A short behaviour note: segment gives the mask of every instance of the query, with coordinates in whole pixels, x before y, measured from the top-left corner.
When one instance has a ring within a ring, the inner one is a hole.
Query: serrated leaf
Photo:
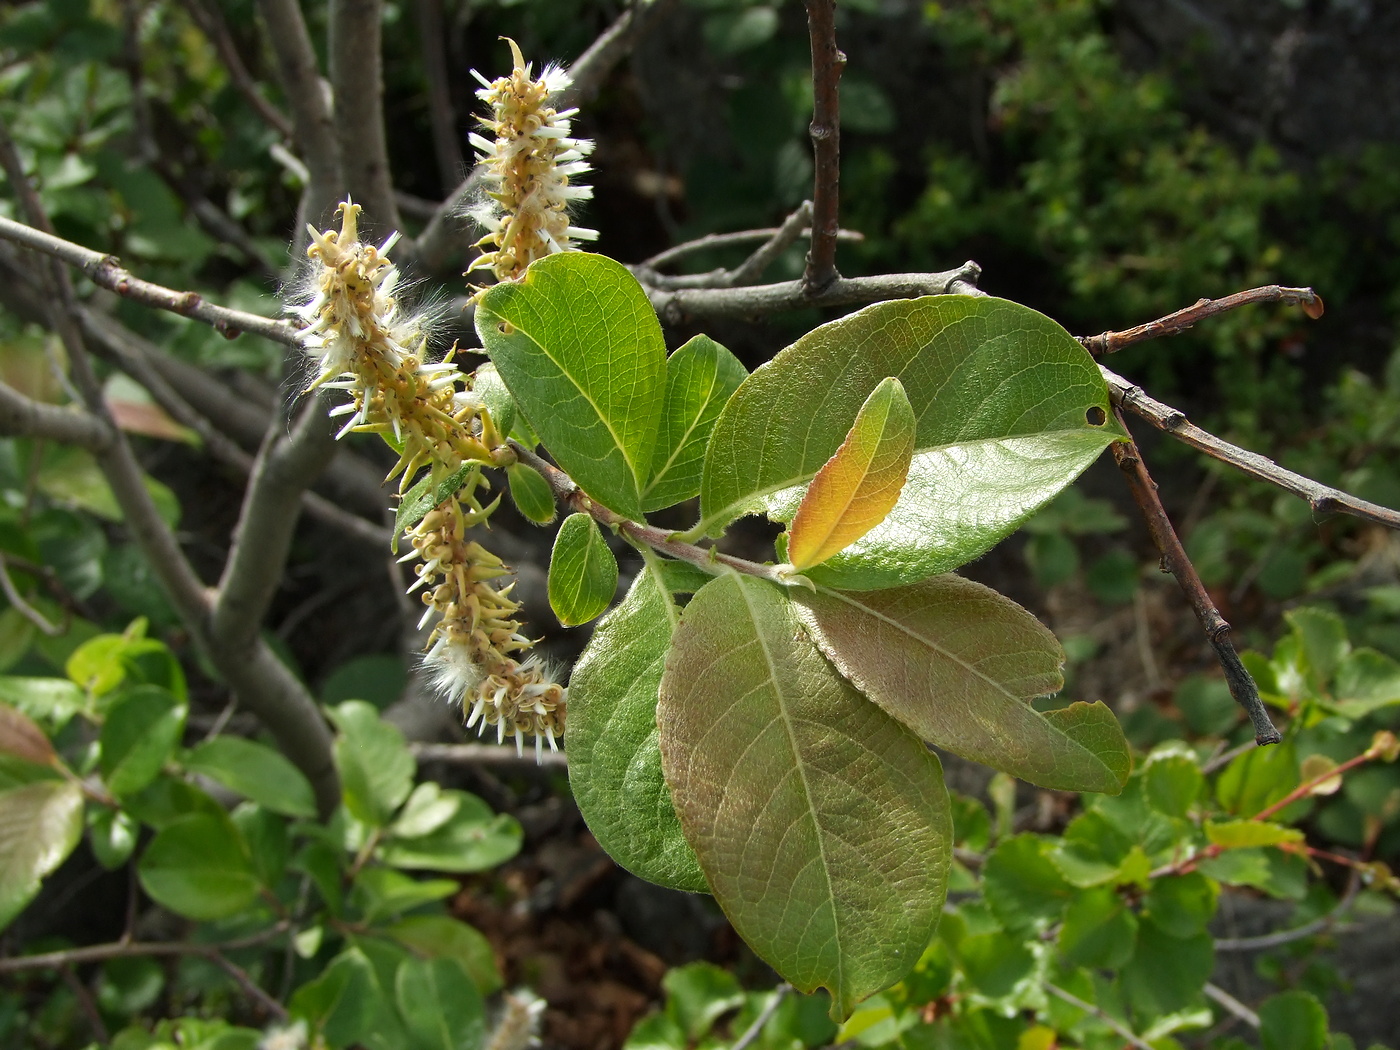
[[[1057,939],[1057,943],[1066,960],[1073,965],[1100,968],[1115,968],[1126,963],[1132,954],[1136,938],[1138,923],[1135,915],[1120,894],[1108,887],[1097,887],[1077,894],[1067,907]]]
[[[830,989],[833,1019],[844,1019],[857,1001],[895,982],[914,966],[936,925],[946,888],[952,833],[950,807],[937,760],[914,735],[855,692],[829,665],[804,632],[783,590],[761,580],[729,574],[703,587],[686,606],[663,674],[658,715],[663,766],[685,834],[722,909],[748,944],[799,990]]]
[[[543,525],[551,523],[556,517],[556,504],[554,494],[545,478],[532,467],[518,462],[506,468],[511,498],[522,515],[532,522]]]
[[[1203,932],[1214,915],[1219,895],[1219,885],[1199,872],[1190,872],[1183,875],[1154,878],[1143,905],[1143,913],[1162,931],[1174,937],[1187,938],[1196,936]]]
[[[56,869],[77,845],[83,829],[83,797],[81,787],[73,781],[43,780],[0,792],[0,929],[4,929],[38,892],[42,879]]]
[[[177,819],[158,832],[141,857],[137,869],[142,888],[156,902],[188,918],[203,920],[226,918],[247,908],[259,894],[259,883],[238,831],[226,814],[197,813]]]
[[[44,732],[24,713],[7,704],[0,703],[0,753],[37,765],[46,766],[56,764],[57,756]]]
[[[183,761],[186,768],[209,777],[271,811],[293,817],[316,817],[316,808],[312,788],[304,775],[284,756],[265,745],[238,737],[220,736],[206,741],[191,751]]]
[[[1259,1036],[1262,1050],[1323,1050],[1333,1044],[1329,1038],[1327,1012],[1315,996],[1303,990],[1290,990],[1275,995],[1266,1000],[1259,1008]]]
[[[616,593],[619,575],[616,560],[592,517],[583,513],[574,513],[564,520],[555,539],[548,575],[548,593],[550,604],[561,624],[568,626],[577,626],[593,620],[605,611]]]
[[[1158,812],[1174,817],[1185,817],[1204,786],[1204,780],[1197,757],[1183,749],[1169,752],[1158,752],[1149,757],[1143,772],[1145,798]]]
[[[1079,344],[1053,321],[1021,305],[986,297],[940,296],[878,304],[810,332],[747,378],[720,415],[707,450],[701,489],[701,530],[714,534],[743,513],[762,512],[779,521],[791,521],[807,484],[839,446],[863,402],[883,379],[892,375],[902,382],[917,420],[915,450],[907,482],[897,504],[883,523],[811,575],[834,587],[868,589],[908,583],[951,569],[984,552],[1070,483],[1120,433],[1111,418],[1107,389],[1095,364]]]
[[[642,878],[675,889],[705,893],[708,888],[693,851],[685,839],[661,767],[656,711],[665,658],[680,615],[671,597],[667,570],[685,563],[661,563],[650,557],[621,604],[597,626],[569,681],[568,737],[569,777],[574,799],[597,842],[617,863]]]
[[[907,476],[914,447],[915,417],[899,379],[887,378],[877,386],[861,407],[843,443],[813,477],[788,529],[787,557],[797,571],[803,572],[845,549],[883,521],[897,501]]]
[[[1400,703],[1400,663],[1374,649],[1360,648],[1349,653],[1337,672],[1333,692],[1336,699],[1330,706],[1349,718],[1358,719],[1380,708]]]
[[[1073,895],[1073,888],[1060,874],[1052,862],[1048,843],[1034,835],[1025,832],[1002,841],[988,857],[983,872],[984,890],[987,904],[1005,929],[1016,934],[1042,931],[1058,920],[1066,905]]]
[[[1212,973],[1214,961],[1214,940],[1207,931],[1190,938],[1173,937],[1160,930],[1149,920],[1139,922],[1137,942],[1133,957],[1121,971],[1120,980],[1124,991],[1137,1012],[1149,1016],[1165,1014],[1191,1006],[1198,1000],[1203,986]]]
[[[187,711],[168,691],[154,686],[142,685],[122,690],[108,711],[100,735],[101,750],[99,764],[108,789],[119,796],[135,793],[148,785],[171,756],[183,733]]]
[[[659,323],[641,284],[620,264],[603,256],[580,252],[553,254],[532,264],[521,281],[500,283],[487,291],[476,307],[475,323],[482,342],[520,410],[562,468],[596,501],[629,518],[642,517],[641,493],[651,470],[666,389],[665,346]]]
[[[855,687],[928,742],[1046,788],[1118,793],[1128,774],[1132,760],[1117,720],[1104,705],[1079,703],[1042,715],[1026,701],[1059,690],[1064,653],[1053,635],[1024,609],[989,588],[953,575],[941,575],[910,586],[878,591],[840,592],[819,585],[815,592],[794,587],[792,597],[818,646]]]
[[[699,493],[705,448],[719,413],[748,373],[742,364],[723,346],[703,334],[692,338],[668,358],[666,396],[650,478],[642,494],[643,508],[647,512],[671,506]]]

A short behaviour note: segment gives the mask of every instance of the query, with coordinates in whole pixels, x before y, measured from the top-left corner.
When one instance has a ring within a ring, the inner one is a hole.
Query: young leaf
[[[577,626],[591,621],[605,612],[617,589],[619,574],[616,560],[593,519],[588,514],[576,513],[565,519],[556,537],[548,574],[548,598],[560,622],[566,626]]]
[[[0,792],[0,929],[4,928],[29,902],[39,890],[41,879],[56,869],[76,846],[83,829],[83,799],[81,786],[72,781],[43,780]]]
[[[705,447],[722,408],[747,375],[745,368],[725,347],[704,335],[697,335],[674,352],[667,361],[667,389],[650,479],[642,495],[643,509],[649,512],[671,506],[699,493]]]
[[[237,737],[219,736],[206,741],[189,753],[183,764],[191,771],[203,774],[274,812],[294,817],[315,817],[316,809],[312,789],[304,775],[284,756],[265,745]]]
[[[686,607],[663,675],[658,713],[663,767],[684,829],[717,900],[741,936],[774,968],[802,992],[825,986],[833,995],[832,1017],[844,1020],[857,1001],[897,981],[914,966],[937,923],[945,894],[952,836],[950,806],[937,760],[912,733],[861,697],[836,673],[806,636],[782,588],[733,573],[705,585]]]
[[[516,407],[510,393],[495,366],[488,362],[479,366],[473,373],[471,390],[481,398],[499,433],[504,436],[510,436],[516,420]]]
[[[621,263],[582,251],[550,255],[530,266],[522,282],[502,282],[487,291],[476,308],[475,323],[480,337],[521,412],[561,466],[595,501],[633,519],[642,516],[641,491],[650,473],[665,392],[665,346],[659,323],[643,289]]]
[[[845,549],[880,523],[896,504],[907,477],[914,446],[916,419],[899,379],[887,378],[876,387],[862,406],[844,442],[814,476],[794,516],[788,532],[788,559],[798,572],[809,569]]]
[[[742,513],[764,512],[776,520],[790,521],[811,478],[838,448],[862,404],[884,377],[894,376],[902,382],[918,423],[908,481],[889,517],[862,539],[811,573],[812,578],[836,587],[869,589],[911,582],[952,569],[985,551],[1066,486],[1120,433],[1111,416],[1106,386],[1091,357],[1058,324],[1027,307],[988,297],[941,296],[881,303],[814,330],[750,375],[722,411],[707,449],[701,488],[701,530],[714,535]]]
[[[942,575],[908,586],[880,591],[840,592],[821,586],[814,592],[794,587],[792,596],[817,645],[856,688],[929,743],[1046,788],[1112,793],[1121,791],[1132,764],[1127,744],[1113,714],[1100,703],[1080,704],[1041,714],[1027,701],[1059,690],[1064,653],[1053,635],[1025,610],[993,590],[954,575]]]
[[[599,845],[623,867],[642,878],[675,889],[704,892],[708,889],[692,849],[685,839],[661,770],[656,711],[665,659],[679,615],[663,577],[668,566],[649,558],[622,603],[598,625],[571,675],[569,686],[568,745],[570,786],[579,809]]]
[[[554,494],[545,478],[533,468],[523,463],[516,462],[507,468],[511,497],[517,508],[529,521],[543,525],[551,523],[556,517],[556,504]]]
[[[240,835],[227,814],[199,813],[180,818],[162,829],[152,841],[138,863],[138,876],[143,889],[156,902],[188,918],[203,920],[226,918],[247,908],[258,895],[259,884]]]

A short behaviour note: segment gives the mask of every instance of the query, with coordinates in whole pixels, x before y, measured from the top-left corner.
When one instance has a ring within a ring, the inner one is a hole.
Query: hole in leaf
[[[1101,426],[1105,424],[1106,420],[1106,414],[1102,408],[1098,406],[1091,406],[1086,413],[1086,419],[1089,424],[1093,426]]]
[[[503,321],[498,323],[497,328],[501,335],[509,335],[513,333],[514,329],[512,325],[507,322]]]

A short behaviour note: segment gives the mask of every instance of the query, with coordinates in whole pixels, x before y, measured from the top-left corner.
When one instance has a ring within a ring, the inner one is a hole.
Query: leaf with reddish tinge
[[[807,637],[783,588],[754,578],[728,575],[705,585],[685,608],[666,663],[657,715],[663,768],[681,824],[717,901],[744,940],[795,987],[807,993],[822,985],[832,991],[832,1017],[844,1019],[857,1001],[901,979],[915,965],[938,920],[945,893],[952,837],[950,808],[938,761],[911,732],[852,690]]]
[[[1047,714],[1036,711],[1027,701],[1061,689],[1064,654],[1053,634],[1020,606],[988,588],[949,573],[901,588],[846,593],[819,586],[816,593],[794,588],[792,596],[817,645],[856,688],[928,742],[1046,788],[1117,793],[1125,782],[1132,763],[1122,731],[1112,713],[1100,703],[1077,703]]]
[[[864,402],[844,442],[814,476],[789,528],[788,558],[798,572],[819,564],[854,543],[883,521],[897,501],[907,477],[915,445],[916,418],[900,380],[892,377],[884,379]]]
[[[25,714],[6,704],[0,703],[0,752],[12,755],[25,761],[39,765],[52,765],[55,761],[56,755],[48,739],[40,728]]]

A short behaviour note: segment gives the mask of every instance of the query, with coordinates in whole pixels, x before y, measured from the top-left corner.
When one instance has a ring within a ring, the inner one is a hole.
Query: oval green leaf
[[[394,867],[449,872],[470,872],[486,870],[512,858],[519,850],[523,837],[520,823],[507,814],[496,814],[478,797],[466,792],[451,790],[441,793],[456,800],[457,807],[452,817],[429,834],[410,838],[393,836],[387,838],[378,855],[384,862]]]
[[[820,564],[855,542],[883,521],[895,505],[906,480],[913,453],[916,423],[912,408],[898,379],[888,377],[878,385],[861,407],[844,442],[814,476],[791,522],[787,549],[789,562],[800,572]]]
[[[42,879],[56,869],[77,845],[83,829],[83,799],[81,787],[73,781],[44,780],[31,783],[0,793],[0,929],[4,929],[38,892]]]
[[[259,883],[238,831],[226,814],[199,813],[181,818],[169,824],[154,837],[137,866],[140,884],[153,900],[179,914],[196,920],[211,920],[229,917],[247,908],[258,897]]]
[[[184,764],[191,771],[206,775],[269,810],[289,816],[312,818],[316,816],[316,806],[311,786],[302,773],[281,754],[264,745],[237,737],[219,736],[202,743],[186,757]]]
[[[1089,354],[1053,320],[1023,306],[988,297],[940,296],[878,304],[814,330],[751,374],[722,411],[707,449],[701,489],[701,530],[714,535],[741,514],[762,512],[779,521],[790,521],[810,480],[839,447],[863,402],[886,376],[902,382],[917,420],[915,448],[907,483],[887,519],[851,547],[812,572],[812,578],[836,587],[870,589],[912,582],[952,569],[983,553],[1071,482],[1119,433],[1112,420],[1106,385]]]
[[[187,709],[166,690],[154,686],[140,685],[122,691],[109,709],[100,734],[101,753],[99,763],[107,788],[119,797],[135,793],[148,785],[171,756],[183,733]]]
[[[663,766],[684,829],[716,898],[742,938],[785,978],[804,993],[825,986],[833,995],[832,1017],[844,1020],[856,1002],[900,979],[913,967],[937,924],[945,893],[952,838],[951,812],[938,761],[913,734],[858,694],[832,669],[804,632],[783,590],[758,579],[728,574],[703,587],[685,609],[663,674],[658,715]]]
[[[459,965],[447,959],[411,959],[400,962],[395,979],[395,996],[399,1012],[408,1030],[413,1050],[476,1050],[484,1041],[486,1030],[486,1011],[480,993]]]
[[[381,719],[376,707],[364,701],[352,700],[328,709],[329,716],[340,731],[334,746],[334,757],[341,781],[345,805],[355,818],[373,827],[383,827],[411,792],[416,764],[399,729]]]
[[[643,289],[621,263],[583,251],[551,255],[532,264],[523,279],[490,287],[476,307],[475,323],[482,342],[523,415],[560,465],[594,499],[618,513],[635,519],[642,516],[641,492],[650,474],[666,388],[665,347],[660,325]]]
[[[564,520],[556,537],[548,573],[548,595],[550,604],[562,625],[578,626],[589,622],[605,612],[617,590],[619,574],[616,560],[593,519],[588,514],[574,513]]]
[[[1130,752],[1116,719],[1104,705],[1080,703],[1042,715],[1027,702],[1061,688],[1064,654],[1053,634],[1021,607],[991,589],[948,573],[908,586],[880,591],[840,592],[819,586],[816,592],[794,587],[792,596],[817,645],[855,687],[929,743],[1047,788],[1117,794],[1131,769]]]
[[[642,495],[643,509],[649,512],[671,506],[699,494],[705,449],[720,411],[748,374],[741,362],[721,344],[702,334],[693,337],[668,358],[666,396],[649,481]]]
[[[493,994],[504,985],[496,964],[493,950],[487,938],[472,926],[444,915],[414,915],[382,928],[383,932],[401,944],[426,957],[453,960],[466,972],[483,996]]]
[[[551,523],[556,518],[556,504],[554,494],[545,478],[535,469],[523,463],[518,462],[506,468],[512,500],[523,516],[532,522],[543,525]]]
[[[599,845],[619,864],[639,877],[675,889],[702,892],[709,890],[694,853],[684,837],[661,767],[656,712],[665,659],[679,615],[664,578],[665,565],[650,557],[621,604],[598,625],[570,677],[567,742],[570,785],[579,809]]]

